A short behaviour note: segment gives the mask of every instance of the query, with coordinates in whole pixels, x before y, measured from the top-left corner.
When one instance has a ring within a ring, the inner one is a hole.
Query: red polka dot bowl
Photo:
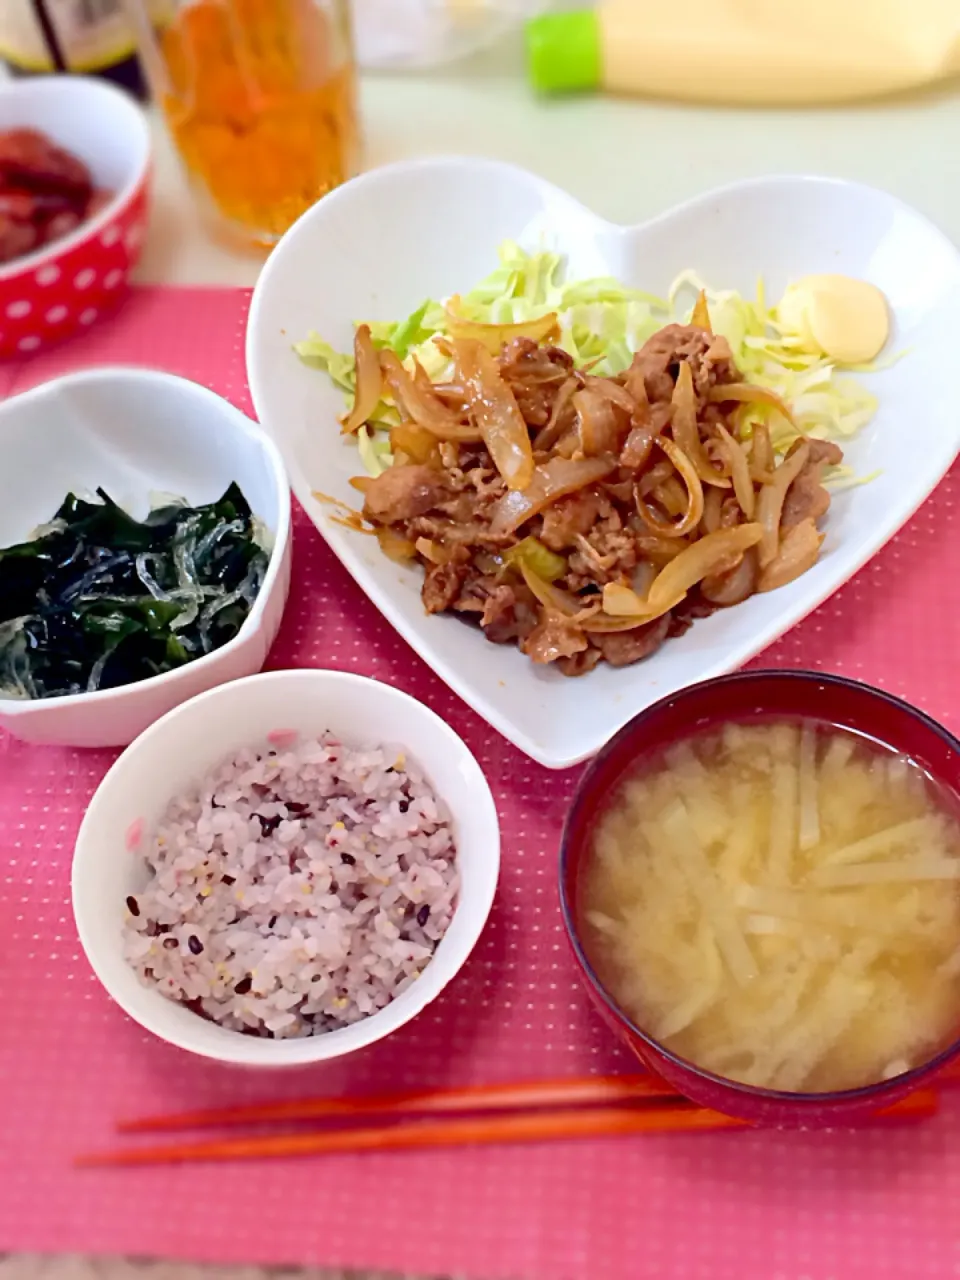
[[[144,112],[131,96],[107,83],[86,77],[62,75],[9,83],[0,87],[0,130],[25,127],[38,129],[89,166],[97,190],[114,193],[104,206],[70,235],[0,267],[0,359],[22,358],[82,332],[116,310],[126,295],[129,275],[140,255],[146,229],[149,197],[150,137]]]

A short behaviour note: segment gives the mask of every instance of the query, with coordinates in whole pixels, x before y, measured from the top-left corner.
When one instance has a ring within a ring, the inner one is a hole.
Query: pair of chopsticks
[[[335,1122],[342,1126],[289,1133],[235,1137],[108,1150],[79,1156],[75,1164],[86,1168],[253,1159],[356,1152],[535,1142],[594,1137],[717,1131],[751,1127],[746,1122],[693,1104],[652,1075],[627,1075],[397,1093],[382,1095],[306,1099],[142,1118],[118,1123],[118,1132],[127,1135],[167,1133],[184,1130],[225,1129],[276,1122]],[[939,1098],[936,1088],[923,1088],[864,1119],[871,1122],[922,1120],[937,1113]],[[960,1069],[939,1076],[942,1082],[960,1082]]]

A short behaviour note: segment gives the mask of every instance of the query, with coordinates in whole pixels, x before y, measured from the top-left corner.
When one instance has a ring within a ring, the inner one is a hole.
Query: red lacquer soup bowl
[[[655,753],[696,733],[734,721],[809,718],[863,735],[912,759],[960,805],[960,742],[936,721],[905,702],[862,683],[812,672],[779,670],[738,673],[695,685],[663,699],[630,721],[590,764],[580,783],[563,832],[560,873],[561,904],[567,929],[584,983],[605,1020],[649,1068],[685,1096],[702,1105],[752,1122],[793,1127],[818,1127],[841,1124],[891,1104],[923,1084],[929,1084],[944,1067],[960,1057],[960,1038],[915,1069],[865,1087],[833,1093],[794,1093],[756,1087],[715,1075],[676,1055],[637,1025],[617,1004],[596,975],[584,948],[579,925],[581,874],[590,851],[597,818],[615,794],[622,780]],[[960,1037],[960,1007],[956,1033]]]

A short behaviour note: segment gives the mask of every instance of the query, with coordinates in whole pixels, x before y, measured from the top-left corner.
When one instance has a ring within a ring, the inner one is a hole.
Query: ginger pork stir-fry
[[[763,404],[789,418],[790,410],[774,393],[743,381],[725,338],[712,334],[704,301],[690,325],[669,324],[646,342],[626,371],[613,379],[593,376],[543,335],[509,337],[496,326],[474,326],[477,335],[439,339],[455,370],[450,381],[433,385],[420,365],[411,373],[391,350],[376,351],[364,325],[356,332],[357,394],[343,430],[356,431],[369,420],[383,397],[393,399],[403,423],[391,429],[392,465],[380,475],[352,482],[364,495],[363,513],[387,554],[424,565],[423,600],[428,613],[451,612],[479,625],[492,643],[516,643],[529,658],[579,676],[604,661],[619,668],[645,658],[700,617],[790,582],[816,563],[822,539],[818,524],[830,505],[822,470],[842,460],[837,445],[800,437],[781,459],[756,411]]]

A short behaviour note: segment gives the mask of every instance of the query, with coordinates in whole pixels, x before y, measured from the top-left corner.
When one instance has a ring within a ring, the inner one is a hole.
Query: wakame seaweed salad
[[[99,503],[70,495],[34,539],[0,551],[0,696],[35,699],[120,687],[166,672],[215,650],[236,636],[261,588],[269,559],[258,525],[240,488],[233,483],[217,502],[195,508],[177,500],[153,509],[143,522],[135,520],[99,488]]]

